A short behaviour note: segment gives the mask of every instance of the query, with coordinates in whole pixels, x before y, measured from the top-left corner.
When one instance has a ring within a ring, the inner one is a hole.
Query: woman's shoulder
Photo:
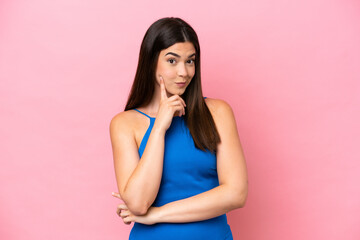
[[[136,114],[134,110],[125,110],[127,111],[120,112],[114,115],[111,120],[110,123],[110,131],[114,130],[117,131],[132,131],[133,127],[136,125],[137,121]]]
[[[205,100],[205,102],[211,113],[216,116],[223,116],[221,117],[227,116],[230,114],[232,114],[232,109],[229,103],[224,100],[220,99],[211,98],[207,97]]]
[[[236,129],[236,122],[234,113],[229,103],[224,100],[220,99],[208,99],[210,100],[205,100],[216,126],[221,138],[225,134],[226,136],[230,132],[235,131],[232,129]]]
[[[134,111],[132,110],[128,110],[121,112],[117,113],[112,117],[111,121],[118,122],[126,122],[130,121],[134,118],[135,114],[134,116]]]

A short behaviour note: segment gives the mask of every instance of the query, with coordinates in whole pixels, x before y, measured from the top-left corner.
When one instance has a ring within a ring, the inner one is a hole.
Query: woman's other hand
[[[167,95],[163,78],[160,75],[160,86],[161,96],[160,100],[159,109],[156,118],[155,125],[161,129],[165,131],[170,127],[172,120],[175,114],[179,116],[185,115],[185,109],[186,105],[184,101],[180,96],[176,94],[170,97],[167,97]]]
[[[146,215],[143,215],[139,216],[132,213],[127,207],[125,203],[122,203],[117,206],[117,208],[116,212],[118,216],[122,218],[123,222],[129,226],[132,222],[136,222],[148,225],[151,225],[157,223],[159,208],[157,207],[150,207]],[[113,196],[122,200],[119,193],[112,192]]]

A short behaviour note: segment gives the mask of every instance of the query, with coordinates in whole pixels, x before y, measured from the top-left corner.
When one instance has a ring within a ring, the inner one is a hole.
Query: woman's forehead
[[[165,56],[167,54],[170,52],[171,52],[183,57],[188,57],[194,53],[196,53],[194,46],[191,42],[180,42],[172,45],[166,49],[164,49],[161,51],[161,55]]]

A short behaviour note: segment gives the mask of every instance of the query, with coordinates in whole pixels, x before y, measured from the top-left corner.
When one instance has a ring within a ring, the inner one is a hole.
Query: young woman
[[[181,19],[172,17],[159,19],[149,27],[142,41],[136,75],[124,112],[119,113],[111,120],[110,131],[117,184],[119,192],[112,195],[123,200],[123,204],[118,205],[117,213],[126,224],[134,223],[129,239],[134,240],[142,239],[187,240],[198,239],[217,240],[233,239],[231,229],[227,222],[226,213],[234,209],[243,207],[246,201],[248,188],[246,164],[242,150],[232,109],[224,100],[203,97],[201,85],[200,64],[200,47],[196,33],[190,25]]]

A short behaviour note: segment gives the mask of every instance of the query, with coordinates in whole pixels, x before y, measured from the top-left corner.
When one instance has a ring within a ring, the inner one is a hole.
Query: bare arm
[[[154,127],[151,132],[145,149],[140,160],[136,142],[132,131],[125,116],[119,114],[112,119],[110,125],[110,133],[112,145],[115,171],[119,192],[123,200],[131,211],[135,214],[142,215],[146,213],[148,208],[155,199],[160,185],[163,165],[164,143],[164,131]]]
[[[236,123],[231,107],[225,101],[209,99],[212,103],[207,104],[212,113],[221,138],[221,142],[218,146],[217,155],[217,168],[220,186],[192,197],[169,203],[159,208],[159,222],[188,222],[204,220],[224,214],[234,209],[242,207],[245,205],[248,190],[247,185],[247,177],[246,164],[238,134]]]
[[[111,120],[110,127],[110,133],[112,145],[114,164],[118,187],[119,192],[124,202],[133,213],[139,215],[144,215],[156,198],[160,185],[163,167],[164,145],[165,134],[171,123],[174,113],[178,112],[184,114],[185,103],[179,95],[174,95],[168,98],[162,77],[160,83],[161,95],[158,113],[141,159],[139,157],[137,146],[131,124],[132,120],[124,113],[120,113]]]
[[[219,180],[219,186],[203,193],[184,199],[172,202],[157,208],[152,208],[147,216],[135,216],[126,210],[121,212],[124,221],[135,221],[142,222],[146,224],[150,224],[158,222],[190,222],[208,219],[221,215],[230,211],[244,206],[247,198],[248,187],[246,165],[237,130],[235,119],[231,108],[226,102],[219,100],[211,100],[207,102],[212,114],[221,138],[221,142],[218,146],[217,155],[217,168]],[[125,205],[122,209],[126,209]]]

